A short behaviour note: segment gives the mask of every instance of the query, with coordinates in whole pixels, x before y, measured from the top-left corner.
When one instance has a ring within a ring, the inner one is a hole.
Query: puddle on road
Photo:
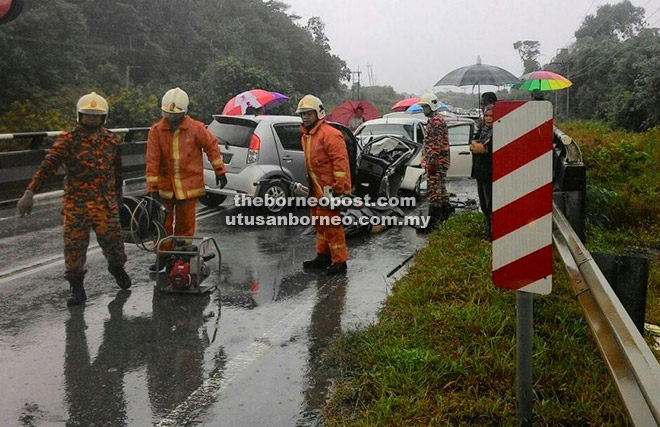
[[[426,237],[407,227],[390,229],[380,234],[349,238],[349,270],[344,277],[329,277],[302,271],[301,262],[315,255],[314,236],[301,236],[306,227],[227,227],[222,213],[199,221],[197,234],[216,237],[222,251],[222,276],[206,279],[218,281],[219,291],[203,296],[154,295],[146,270],[154,255],[129,248],[129,272],[135,281],[131,293],[117,292],[116,287],[102,285],[109,279],[100,253],[88,259],[89,300],[85,310],[68,312],[63,306],[65,298],[60,281],[52,282],[53,271],[25,279],[27,292],[19,305],[25,310],[9,310],[0,314],[0,324],[12,326],[0,334],[0,342],[8,344],[0,354],[3,369],[0,376],[4,391],[0,391],[0,425],[15,425],[20,417],[67,420],[75,424],[142,425],[160,422],[211,378],[229,376],[228,367],[240,365],[237,357],[259,343],[265,351],[251,354],[250,363],[233,372],[232,382],[209,400],[191,400],[193,404],[183,416],[190,422],[208,425],[316,425],[331,380],[323,368],[322,353],[338,333],[373,323],[393,281],[384,276],[424,244]],[[290,324],[280,323],[290,313],[297,313]],[[47,287],[41,284],[49,276]],[[26,303],[32,298],[39,303]]]

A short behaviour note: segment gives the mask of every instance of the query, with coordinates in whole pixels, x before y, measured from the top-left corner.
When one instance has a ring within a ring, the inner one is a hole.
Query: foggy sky
[[[509,0],[501,1],[463,0],[282,0],[291,6],[289,12],[301,16],[300,24],[305,24],[311,16],[320,16],[324,23],[333,53],[345,60],[350,69],[355,71],[360,67],[363,85],[369,84],[367,65],[372,65],[373,76],[377,85],[391,85],[396,91],[417,94],[429,91],[438,80],[453,69],[475,63],[477,55],[481,56],[482,63],[500,66],[519,77],[523,70],[522,61],[512,44],[519,40],[535,40],[541,42],[541,55],[538,59],[542,66],[551,61],[559,48],[566,47],[574,40],[573,34],[581,24],[587,12],[594,14],[598,6],[612,2],[593,0]],[[660,5],[660,0],[631,0],[636,7],[646,5],[647,16]]]

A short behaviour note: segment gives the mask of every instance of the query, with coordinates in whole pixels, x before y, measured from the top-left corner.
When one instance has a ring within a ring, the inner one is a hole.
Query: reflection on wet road
[[[317,425],[330,381],[321,363],[321,353],[338,333],[373,322],[391,283],[384,276],[426,241],[411,228],[393,228],[381,234],[355,237],[349,240],[350,256],[348,275],[333,277],[301,271],[301,262],[314,255],[314,236],[302,236],[303,227],[227,227],[223,218],[233,210],[220,207],[198,221],[198,235],[215,237],[221,247],[223,271],[206,279],[218,283],[218,290],[206,295],[168,295],[156,293],[146,271],[153,255],[127,245],[129,260],[127,268],[135,282],[130,291],[119,291],[105,268],[105,260],[99,252],[89,255],[86,285],[89,299],[85,309],[66,310],[67,287],[60,264],[37,270],[13,280],[11,274],[3,278],[0,311],[0,425],[103,425],[122,426],[145,425]],[[58,255],[60,228],[22,225],[19,233],[3,230],[1,243],[3,259],[14,253],[29,253],[35,260]],[[43,224],[48,219],[34,217],[35,224]],[[14,258],[6,268],[20,264]],[[0,229],[12,220],[0,222]]]

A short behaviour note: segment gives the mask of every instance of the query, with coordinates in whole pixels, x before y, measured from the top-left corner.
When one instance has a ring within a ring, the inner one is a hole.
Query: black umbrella
[[[515,83],[519,83],[519,79],[509,72],[499,67],[481,63],[481,58],[477,56],[477,63],[472,65],[459,68],[452,71],[439,80],[434,86],[442,86],[446,85],[455,86],[494,85],[497,86]]]
[[[446,85],[453,86],[478,86],[478,92],[480,108],[481,110],[481,98],[480,85],[493,85],[497,86],[515,83],[519,83],[519,79],[509,72],[499,67],[480,63],[482,59],[478,55],[476,64],[459,68],[452,71],[439,80],[434,86],[442,86]]]

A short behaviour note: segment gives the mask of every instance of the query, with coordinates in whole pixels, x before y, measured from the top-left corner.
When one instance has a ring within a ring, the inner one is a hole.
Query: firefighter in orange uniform
[[[351,181],[349,159],[343,135],[340,131],[327,124],[324,119],[326,115],[321,100],[313,95],[306,95],[300,100],[296,113],[300,115],[303,121],[302,132],[302,143],[308,176],[310,192],[310,197],[319,199],[323,196],[325,187],[331,187],[335,195],[348,194],[351,190]],[[328,274],[337,274],[346,271],[347,267],[348,253],[344,231],[342,225],[321,224],[321,218],[340,217],[340,211],[332,210],[317,206],[311,208],[310,212],[316,231],[316,248],[317,256],[313,259],[303,263],[303,268],[325,269]]]
[[[205,152],[215,171],[217,184],[222,188],[227,184],[226,171],[217,140],[205,127],[203,123],[193,119],[187,115],[189,99],[185,91],[177,87],[166,92],[161,103],[162,119],[152,126],[148,135],[146,159],[146,170],[147,192],[151,194],[157,192],[167,211],[165,222],[165,229],[168,235],[193,236],[195,232],[196,212],[196,200],[205,194],[202,148]],[[163,244],[162,250],[172,250],[172,245]],[[165,260],[161,260],[160,265],[161,269],[165,268]],[[156,271],[156,264],[152,264],[150,271]]]

